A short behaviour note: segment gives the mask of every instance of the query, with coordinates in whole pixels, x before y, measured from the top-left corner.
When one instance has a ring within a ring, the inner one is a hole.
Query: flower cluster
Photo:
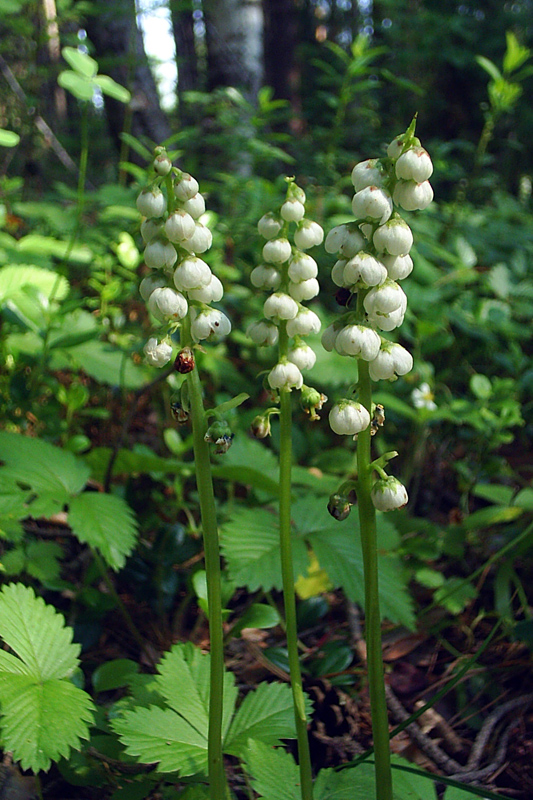
[[[146,264],[152,271],[140,283],[140,293],[157,325],[167,326],[167,333],[161,340],[151,336],[144,348],[146,360],[152,366],[163,367],[171,360],[173,351],[170,337],[185,317],[189,318],[191,339],[195,342],[226,335],[231,331],[231,324],[225,314],[209,304],[222,300],[223,286],[200,255],[210,249],[212,242],[211,230],[201,221],[205,211],[205,202],[194,177],[173,167],[164,149],[157,147],[153,166],[157,176],[152,184],[141,192],[137,199],[137,209],[145,218],[141,225],[141,234],[145,243],[144,258]],[[161,189],[162,181],[167,186],[167,197]]]
[[[262,249],[263,262],[253,270],[250,277],[253,287],[271,292],[263,307],[264,318],[251,324],[246,333],[259,346],[279,344],[279,361],[268,373],[268,384],[272,390],[283,390],[301,389],[303,385],[302,371],[310,369],[315,365],[316,356],[312,348],[303,340],[306,335],[319,332],[321,325],[319,317],[302,303],[318,295],[319,287],[317,279],[318,267],[315,259],[305,251],[322,243],[324,230],[315,222],[305,219],[305,192],[290,179],[286,199],[282,205],[279,214],[267,213],[259,220],[258,229],[262,237],[267,240]],[[295,224],[292,246],[288,238],[290,222]]]
[[[386,157],[369,159],[354,165],[351,176],[355,192],[352,201],[354,222],[334,227],[326,237],[325,250],[338,258],[332,269],[332,280],[339,289],[337,300],[345,308],[340,317],[323,331],[322,344],[327,351],[335,351],[343,356],[351,356],[368,363],[368,374],[371,380],[395,380],[411,371],[414,361],[407,349],[382,335],[398,328],[403,322],[407,306],[407,298],[399,282],[408,277],[414,267],[410,253],[413,243],[413,233],[397,209],[411,211],[425,209],[433,199],[433,191],[429,182],[433,169],[431,158],[414,135],[415,120],[406,133],[396,137],[388,146]],[[342,398],[330,411],[329,419],[332,430],[337,434],[354,436],[370,427],[373,434],[382,421],[372,419],[368,409],[354,399]],[[407,493],[398,481],[385,475],[375,483],[372,495],[375,506],[381,510],[400,507],[407,502]]]

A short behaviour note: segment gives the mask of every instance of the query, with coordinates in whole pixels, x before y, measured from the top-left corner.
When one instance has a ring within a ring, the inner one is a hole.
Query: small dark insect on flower
[[[181,374],[185,374],[190,373],[194,369],[195,363],[194,355],[192,349],[189,347],[185,347],[177,355],[174,365],[175,369]]]

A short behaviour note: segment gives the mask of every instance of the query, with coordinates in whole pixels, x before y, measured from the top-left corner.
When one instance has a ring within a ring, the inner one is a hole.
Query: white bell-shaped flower
[[[185,201],[182,205],[182,209],[188,213],[189,213],[192,218],[196,220],[200,218],[205,212],[205,200],[202,194],[198,193],[191,198]]]
[[[276,291],[279,287],[281,283],[281,274],[274,266],[268,265],[259,265],[253,269],[249,279],[254,287],[270,291]]]
[[[210,249],[212,242],[212,233],[208,227],[197,221],[195,221],[195,228],[192,236],[180,243],[180,246],[190,253],[203,253]]]
[[[166,342],[159,342],[155,337],[151,337],[146,343],[143,349],[144,351],[146,361],[149,365],[157,367],[163,367],[169,362],[172,356],[172,347]]]
[[[324,247],[327,253],[331,254],[339,252],[345,240],[348,233],[348,228],[346,224],[333,227],[327,235],[324,243]]]
[[[158,187],[154,187],[152,188],[144,189],[137,198],[136,205],[139,213],[148,218],[161,217],[166,209],[166,199],[164,195]]]
[[[199,185],[194,177],[187,173],[182,173],[180,180],[174,185],[174,192],[177,199],[183,202],[192,198],[199,192]]]
[[[406,300],[399,308],[386,314],[378,312],[367,315],[368,322],[382,331],[389,332],[401,326],[404,320],[407,304]]]
[[[212,273],[210,267],[201,259],[195,256],[189,256],[183,260],[175,270],[173,278],[176,288],[180,291],[186,291],[205,288],[210,284],[212,277]]]
[[[315,277],[296,283],[291,281],[289,284],[289,294],[298,302],[309,300],[318,295],[320,290],[319,284]]]
[[[357,228],[350,229],[349,227],[344,241],[340,249],[340,254],[342,258],[350,259],[365,247],[365,238]]]
[[[299,223],[294,235],[294,241],[297,247],[303,250],[309,249],[311,247],[316,246],[322,243],[324,236],[323,228],[317,223],[313,221],[304,219]]]
[[[294,337],[298,335],[304,336],[313,333],[317,333],[320,331],[321,325],[320,319],[316,313],[305,307],[300,307],[294,318],[288,320],[286,328],[287,332],[290,337]]]
[[[297,365],[287,360],[278,363],[270,372],[268,376],[268,383],[272,389],[281,389],[285,390],[300,389],[303,384],[303,377]]]
[[[169,268],[173,266],[177,259],[177,252],[171,243],[163,241],[162,239],[155,239],[147,244],[144,253],[144,259],[147,266],[157,269],[164,268]]]
[[[395,137],[387,147],[387,154],[389,158],[396,159],[400,156],[403,150],[406,143],[406,133],[402,133]],[[415,139],[415,144],[419,144],[419,141]]]
[[[411,371],[413,367],[413,359],[411,354],[403,347],[396,343],[388,342],[384,342],[377,356],[369,365],[369,371],[371,379],[375,381],[380,380],[394,380],[396,377],[404,375]]]
[[[141,235],[145,243],[148,243],[157,237],[161,233],[163,225],[161,219],[146,218],[141,224],[140,229]]]
[[[263,309],[264,316],[268,319],[283,320],[292,320],[298,313],[298,305],[296,301],[286,293],[280,292],[276,292],[266,299]]]
[[[341,329],[342,328],[336,328],[334,324],[330,324],[323,332],[321,339],[321,343],[324,349],[328,352],[332,352],[334,348],[335,344],[336,338]]]
[[[413,269],[413,262],[410,255],[398,256],[384,255],[380,258],[386,268],[389,278],[394,281],[402,280],[409,276]]]
[[[298,282],[316,277],[318,273],[318,265],[314,258],[306,253],[300,251],[296,251],[291,258],[288,269],[288,275],[290,280],[294,282]]]
[[[265,320],[261,320],[252,323],[247,327],[246,335],[256,344],[260,346],[270,346],[276,344],[279,338],[279,332],[277,326]]]
[[[355,165],[351,174],[351,179],[356,192],[373,185],[380,187],[382,184],[382,173],[379,159],[368,159]]]
[[[156,288],[151,294],[148,301],[148,308],[155,317],[160,320],[176,321],[182,319],[187,314],[188,306],[186,298],[180,293],[168,287]]]
[[[208,308],[195,315],[191,325],[191,334],[194,340],[198,341],[211,338],[217,338],[225,336],[229,334],[231,330],[231,323],[227,316],[222,312],[217,309]]]
[[[165,223],[164,227],[166,235],[170,241],[180,243],[192,236],[195,230],[195,223],[193,217],[183,209],[176,209],[168,218]]]
[[[395,167],[396,176],[401,179],[421,183],[428,180],[431,176],[433,172],[433,165],[430,157],[426,150],[420,146],[416,146],[411,148],[401,155],[396,162]]]
[[[379,353],[381,345],[381,338],[379,334],[371,328],[361,325],[354,324],[346,326],[339,331],[336,337],[334,346],[336,351],[343,355],[359,356],[366,361],[373,361]]]
[[[379,220],[380,224],[384,224],[390,217],[393,209],[391,197],[386,191],[376,186],[368,186],[357,192],[354,196],[352,202],[352,209],[354,216],[358,219],[372,219]]]
[[[377,510],[384,512],[400,508],[406,505],[408,501],[408,494],[403,484],[395,478],[391,476],[384,479],[379,479],[375,482],[371,492],[371,498],[374,505]]]
[[[305,216],[305,207],[300,201],[294,198],[289,198],[282,204],[280,212],[281,216],[285,221],[292,222],[299,222]]]
[[[331,276],[332,280],[337,286],[342,287],[346,287],[350,284],[346,284],[344,278],[344,269],[348,261],[345,259],[339,259],[334,265],[331,272]]]
[[[289,260],[291,253],[291,245],[287,238],[280,238],[267,241],[263,248],[263,259],[269,263],[282,264]]]
[[[400,218],[397,218],[389,220],[375,230],[373,237],[373,242],[377,251],[396,256],[403,256],[408,254],[413,244],[413,235],[409,226]]]
[[[167,278],[163,275],[158,273],[149,275],[142,280],[139,287],[139,291],[142,298],[146,303],[150,296],[155,289],[165,287],[167,284]]]
[[[313,349],[308,345],[302,342],[296,345],[290,349],[287,355],[289,361],[296,365],[301,370],[308,370],[312,368],[316,362],[316,355]]]
[[[260,235],[267,239],[272,239],[278,236],[283,226],[283,222],[271,212],[270,212],[262,216],[257,225]]]
[[[371,289],[365,297],[363,302],[364,307],[368,314],[387,314],[401,308],[407,301],[406,295],[399,285],[388,278],[381,286],[377,286]]]
[[[370,424],[370,416],[368,411],[362,404],[352,400],[342,400],[333,406],[329,414],[329,423],[332,430],[339,435],[355,435],[366,429]]]
[[[421,183],[416,183],[413,181],[399,181],[396,186],[393,194],[394,202],[407,211],[424,210],[432,202],[434,194],[429,181],[425,181]]]
[[[383,283],[387,277],[387,270],[375,257],[363,251],[361,251],[347,262],[344,268],[343,274],[344,286],[354,286],[360,281],[369,286],[377,286]]]
[[[211,276],[210,282],[204,287],[196,289],[189,289],[188,294],[190,299],[207,304],[220,301],[223,296],[223,286],[218,277],[213,274]]]

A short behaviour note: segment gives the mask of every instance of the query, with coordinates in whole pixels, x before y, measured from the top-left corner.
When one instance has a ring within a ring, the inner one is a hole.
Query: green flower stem
[[[224,769],[222,747],[223,688],[224,668],[220,556],[215,502],[211,472],[209,445],[204,439],[207,427],[203,404],[201,383],[197,366],[187,376],[192,424],[196,476],[202,523],[207,584],[211,664],[210,677],[208,748],[208,771],[211,800],[223,800],[229,796]],[[182,346],[191,345],[189,315],[182,323]]]
[[[301,791],[302,800],[313,800],[312,780],[312,774],[304,696],[298,649],[298,642],[291,535],[291,506],[292,438],[292,410],[290,390],[280,390],[280,492],[279,505],[281,564],[288,654],[297,736]],[[280,327],[280,354],[287,349],[285,322]]]
[[[378,581],[376,514],[371,498],[372,478],[372,470],[370,465],[371,437],[370,427],[358,434],[357,445],[358,489],[357,493],[363,557],[365,588],[365,634],[367,649],[367,661],[375,760],[376,782],[376,799],[381,800],[392,800],[392,780],[390,760],[389,727],[385,692],[381,637],[381,620],[379,604]],[[363,406],[372,414],[372,394],[368,363],[359,358],[359,399]]]

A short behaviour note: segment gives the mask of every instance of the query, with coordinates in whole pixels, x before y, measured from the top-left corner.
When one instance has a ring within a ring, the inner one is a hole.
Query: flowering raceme
[[[213,234],[200,220],[205,211],[205,200],[199,192],[199,185],[194,177],[173,167],[163,148],[157,148],[153,166],[157,175],[151,186],[143,190],[137,198],[137,209],[145,218],[141,225],[141,234],[145,243],[144,260],[152,272],[141,281],[140,294],[145,301],[155,324],[168,327],[166,333],[161,340],[151,336],[144,348],[146,362],[153,366],[163,367],[171,360],[173,352],[171,336],[187,316],[190,327],[193,342],[225,336],[231,331],[230,321],[222,311],[211,307],[211,303],[220,301],[223,296],[223,285],[200,256],[210,248]],[[171,196],[165,196],[160,187],[159,182],[165,183]]]

